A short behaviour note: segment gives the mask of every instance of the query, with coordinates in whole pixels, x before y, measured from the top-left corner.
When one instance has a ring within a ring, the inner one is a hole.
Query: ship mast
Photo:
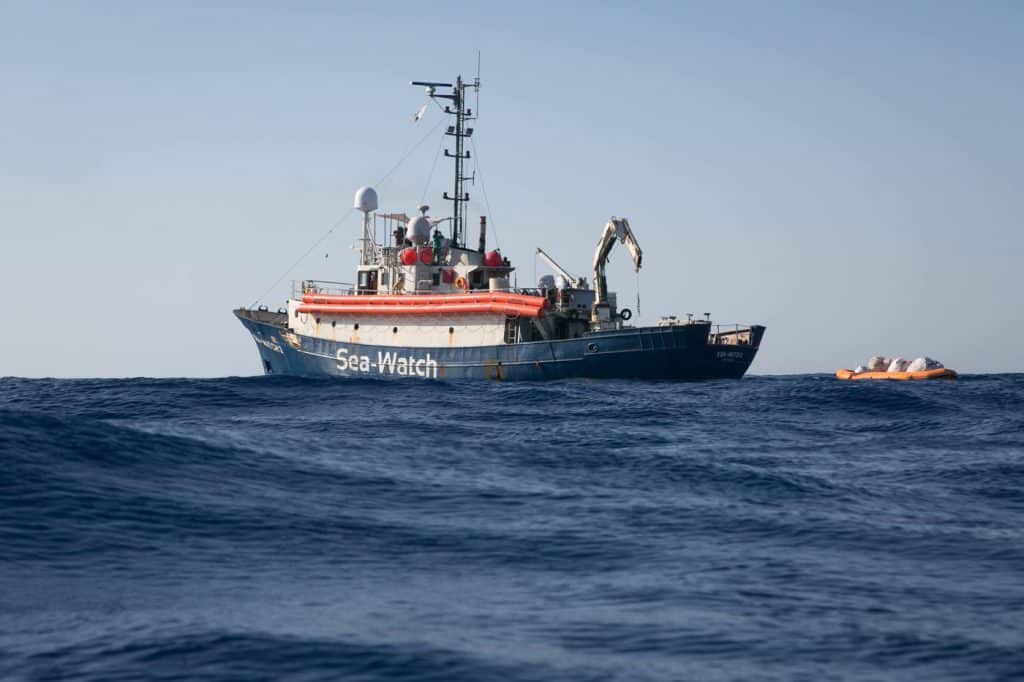
[[[474,128],[465,126],[466,122],[474,120],[472,109],[466,107],[466,91],[470,88],[479,92],[480,82],[479,75],[470,83],[464,82],[460,74],[454,84],[437,82],[412,81],[411,85],[425,86],[428,96],[434,99],[446,99],[452,103],[444,106],[444,113],[455,116],[455,124],[448,126],[445,134],[455,138],[455,152],[445,148],[445,156],[454,159],[453,191],[451,195],[446,191],[443,195],[444,199],[452,202],[451,242],[454,246],[465,247],[465,209],[463,205],[469,201],[469,194],[464,188],[465,181],[475,182],[475,174],[468,176],[464,174],[464,162],[472,157],[465,143],[466,139],[472,136]],[[437,93],[438,88],[450,89],[449,93]]]

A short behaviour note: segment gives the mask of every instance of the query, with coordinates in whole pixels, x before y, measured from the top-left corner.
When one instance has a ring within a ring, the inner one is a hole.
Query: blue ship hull
[[[632,328],[584,335],[580,338],[477,347],[410,348],[339,342],[290,333],[278,320],[285,316],[267,312],[239,309],[234,312],[256,341],[265,373],[308,377],[387,378],[439,379],[546,380],[577,378],[632,378],[654,380],[703,380],[742,377],[754,359],[764,330],[762,326],[753,326],[751,345],[708,345],[710,324],[699,324]]]

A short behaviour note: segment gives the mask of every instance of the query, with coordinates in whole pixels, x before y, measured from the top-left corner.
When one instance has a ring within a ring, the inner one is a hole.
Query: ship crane
[[[578,289],[587,289],[587,283],[585,278],[576,277],[570,274],[563,268],[551,257],[538,246],[535,253],[558,274],[562,276],[571,288]]]
[[[592,322],[596,323],[607,322],[611,320],[611,311],[608,303],[607,284],[605,269],[608,257],[612,248],[617,240],[625,244],[631,255],[635,270],[639,271],[642,261],[642,251],[625,218],[617,218],[613,216],[606,225],[598,243],[594,259],[594,278],[596,293],[592,314]]]

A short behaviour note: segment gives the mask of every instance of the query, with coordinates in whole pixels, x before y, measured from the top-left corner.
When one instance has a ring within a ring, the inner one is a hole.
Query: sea
[[[823,374],[701,383],[582,381],[518,384],[276,378],[64,380],[0,378],[0,680],[471,680],[1024,680],[1024,374],[962,376],[958,381],[844,382]]]

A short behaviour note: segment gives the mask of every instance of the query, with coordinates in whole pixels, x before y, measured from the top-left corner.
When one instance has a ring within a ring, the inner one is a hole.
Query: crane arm
[[[581,288],[582,280],[571,275],[538,246],[536,249],[536,255],[540,257],[544,262],[567,281],[572,288]]]
[[[609,254],[616,241],[620,241],[625,244],[631,255],[635,270],[639,271],[642,261],[642,251],[634,235],[631,230],[627,219],[612,217],[605,227],[598,242],[594,259],[594,274],[596,289],[596,304],[607,303],[607,285],[605,273],[605,268]]]

